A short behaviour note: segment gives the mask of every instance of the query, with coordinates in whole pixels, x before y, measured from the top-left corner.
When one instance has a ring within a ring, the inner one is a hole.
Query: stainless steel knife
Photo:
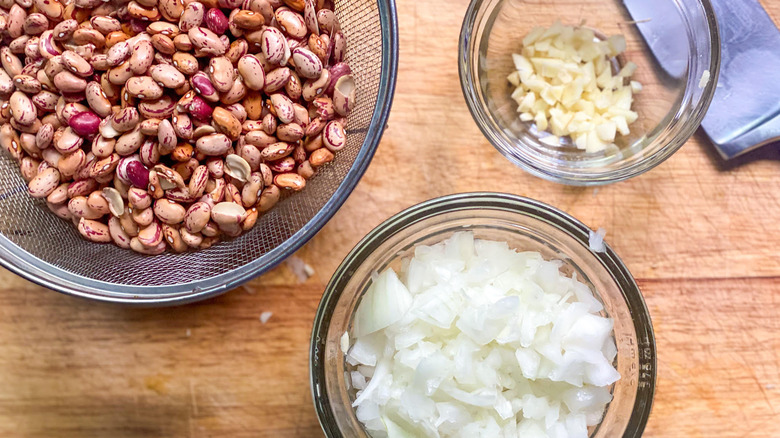
[[[711,0],[717,17],[721,35],[722,59],[719,81],[713,101],[702,124],[704,129],[724,159],[732,159],[760,147],[780,140],[780,31],[770,17],[757,0]],[[633,18],[638,21],[637,27],[662,68],[672,77],[680,78],[685,74],[688,56],[687,48],[674,37],[676,33],[665,29],[678,29],[683,26],[682,18],[674,1],[622,0]]]

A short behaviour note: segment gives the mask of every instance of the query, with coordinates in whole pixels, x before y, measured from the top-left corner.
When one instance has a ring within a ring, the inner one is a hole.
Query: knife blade
[[[688,66],[688,46],[679,43],[680,30],[685,28],[680,12],[673,1],[669,0],[656,1],[638,0],[624,0],[624,4],[635,21],[638,29],[653,53],[659,65],[671,77],[677,79],[685,77]]]
[[[780,82],[774,79],[780,70],[780,31],[770,17],[757,0],[712,0],[721,35],[721,71],[715,95],[702,126],[722,157],[727,160],[740,156],[761,146],[780,140]],[[683,18],[674,1],[622,0],[633,18],[638,21],[637,27],[660,65],[673,78],[682,78],[687,69],[688,47],[675,38],[676,32],[669,30],[683,28]]]

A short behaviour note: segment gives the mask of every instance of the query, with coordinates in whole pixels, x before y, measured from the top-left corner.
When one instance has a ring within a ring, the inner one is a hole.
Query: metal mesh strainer
[[[144,256],[110,245],[98,245],[83,240],[72,224],[58,218],[48,210],[44,202],[27,196],[25,183],[15,162],[3,154],[0,161],[0,263],[12,271],[32,281],[61,292],[104,301],[151,305],[191,302],[219,294],[271,269],[304,244],[329,220],[346,199],[366,169],[378,144],[388,116],[395,84],[398,52],[396,11],[393,0],[336,0],[336,12],[348,42],[347,58],[358,86],[357,104],[348,121],[348,143],[331,165],[321,169],[302,192],[285,198],[273,210],[261,217],[253,231],[234,240],[221,243],[205,251],[181,254],[165,254],[153,257]]]

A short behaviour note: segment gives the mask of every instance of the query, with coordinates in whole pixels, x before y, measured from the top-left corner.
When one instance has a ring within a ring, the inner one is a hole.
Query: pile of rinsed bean
[[[260,215],[275,206],[283,190],[301,191],[318,168],[330,162],[345,145],[345,118],[354,105],[355,83],[345,59],[346,42],[330,0],[21,0],[0,0],[0,25],[3,41],[0,51],[0,144],[19,164],[32,197],[45,198],[50,209],[61,218],[73,220],[82,236],[92,242],[113,243],[146,254],[210,247],[222,238],[235,237],[252,228]]]

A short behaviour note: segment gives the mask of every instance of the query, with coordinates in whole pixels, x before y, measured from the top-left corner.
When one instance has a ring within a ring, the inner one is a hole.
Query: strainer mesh
[[[372,120],[379,95],[383,53],[382,33],[392,31],[381,27],[377,0],[336,0],[336,11],[348,42],[347,58],[358,86],[357,105],[349,117],[347,146],[337,154],[334,163],[319,170],[303,192],[287,196],[271,211],[260,218],[254,230],[236,239],[218,244],[208,250],[182,254],[165,254],[154,257],[143,256],[114,246],[89,243],[82,239],[73,225],[50,212],[43,201],[30,198],[26,192],[26,183],[21,177],[17,164],[3,153],[0,161],[0,233],[19,248],[38,259],[41,264],[48,264],[81,277],[118,285],[141,286],[161,286],[194,283],[238,269],[266,255],[307,225],[333,195],[352,168],[367,137]],[[106,285],[106,292],[110,292],[110,285]]]

